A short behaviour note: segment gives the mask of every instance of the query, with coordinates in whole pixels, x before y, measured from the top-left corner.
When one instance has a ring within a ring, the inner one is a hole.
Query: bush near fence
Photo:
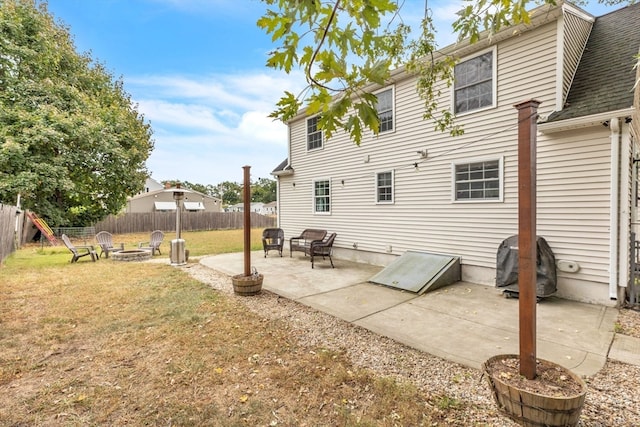
[[[153,212],[151,213],[128,213],[115,216],[111,215],[102,221],[95,224],[95,232],[107,231],[113,234],[121,234],[145,232],[150,232],[154,230],[175,231],[176,223],[176,212]],[[181,231],[200,231],[224,229],[241,229],[244,225],[244,213],[240,212],[181,212]],[[251,212],[251,228],[267,228],[276,226],[276,218],[272,216],[267,216]]]

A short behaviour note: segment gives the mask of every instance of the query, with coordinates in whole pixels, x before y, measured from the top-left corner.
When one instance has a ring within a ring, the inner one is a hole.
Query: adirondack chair
[[[102,231],[96,234],[95,238],[101,249],[99,256],[100,258],[104,252],[106,258],[109,258],[109,253],[115,251],[124,250],[124,243],[120,243],[119,246],[114,246],[113,241],[113,237],[111,233],[104,231]]]
[[[264,252],[264,257],[266,258],[269,250],[276,249],[279,254],[281,258],[282,256],[284,241],[284,231],[279,228],[267,228],[263,231],[262,240]]]
[[[98,255],[95,250],[93,245],[76,246],[72,244],[69,238],[65,233],[61,237],[65,245],[72,253],[72,258],[70,262],[73,263],[77,262],[79,258],[86,256],[90,256],[93,262],[98,261]]]
[[[140,242],[138,246],[139,249],[143,249],[150,250],[154,256],[156,251],[161,255],[160,246],[164,238],[164,234],[161,230],[156,230],[151,233],[149,242]]]
[[[310,253],[312,268],[314,268],[314,257],[318,256],[322,256],[322,258],[328,257],[330,261],[332,269],[334,267],[331,256],[333,244],[337,234],[332,232],[327,238],[321,241],[315,241],[311,243],[310,249]]]

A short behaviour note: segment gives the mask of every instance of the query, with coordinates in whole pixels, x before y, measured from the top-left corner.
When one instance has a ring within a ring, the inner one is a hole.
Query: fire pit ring
[[[111,257],[114,261],[121,261],[128,262],[143,261],[148,260],[152,258],[152,254],[150,250],[136,249],[126,250],[112,252]]]

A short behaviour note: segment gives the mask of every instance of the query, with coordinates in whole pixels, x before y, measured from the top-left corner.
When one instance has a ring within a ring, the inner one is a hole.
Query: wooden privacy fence
[[[0,204],[0,264],[8,256],[18,248],[20,243],[22,232],[24,213],[19,211],[17,207],[8,205]],[[16,225],[18,226],[18,230],[16,230]]]
[[[95,232],[107,231],[113,234],[121,234],[143,232],[149,232],[154,230],[175,231],[176,221],[176,212],[152,212],[150,213],[129,213],[116,216],[112,215],[95,224]],[[244,213],[240,212],[181,212],[181,231],[199,231],[223,229],[243,229],[243,219]],[[276,218],[251,212],[251,228],[268,228],[276,226]]]

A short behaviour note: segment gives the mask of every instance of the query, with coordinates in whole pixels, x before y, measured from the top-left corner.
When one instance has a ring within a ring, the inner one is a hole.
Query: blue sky
[[[267,54],[274,46],[267,35],[255,25],[266,8],[259,0],[48,0],[48,8],[52,15],[69,28],[79,52],[90,52],[93,58],[103,63],[114,76],[123,78],[126,90],[154,130],[155,149],[146,163],[152,177],[158,181],[174,179],[207,185],[228,181],[242,182],[242,166],[250,164],[252,179],[273,178],[270,173],[287,155],[287,133],[286,126],[267,117],[285,89],[296,93],[303,87],[304,78],[298,71],[289,75],[267,69],[265,65]],[[449,28],[462,1],[430,0],[429,4],[438,29],[440,46],[444,46],[455,41]],[[423,14],[424,0],[405,0],[402,12],[404,22],[416,27]],[[607,7],[593,2],[583,8],[597,16],[620,7]]]

